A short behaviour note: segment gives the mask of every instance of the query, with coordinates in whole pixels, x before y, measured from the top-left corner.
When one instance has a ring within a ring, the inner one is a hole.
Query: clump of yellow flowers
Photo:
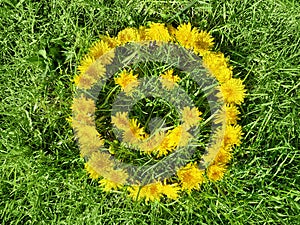
[[[113,62],[115,49],[130,42],[157,41],[176,44],[202,57],[204,67],[219,83],[217,97],[225,103],[215,116],[215,123],[223,124],[214,135],[216,141],[209,148],[206,157],[210,162],[205,169],[200,169],[197,161],[192,161],[177,170],[176,175],[169,179],[160,180],[144,185],[136,184],[128,185],[129,173],[123,168],[118,168],[111,156],[102,150],[110,143],[102,137],[96,129],[94,116],[96,108],[94,101],[83,94],[75,98],[72,105],[73,116],[70,121],[76,133],[80,149],[81,157],[88,159],[84,165],[91,178],[98,181],[103,191],[125,190],[133,200],[158,201],[164,198],[175,200],[179,198],[181,193],[185,192],[189,193],[193,190],[199,190],[204,182],[211,181],[217,181],[223,178],[233,153],[233,147],[241,144],[242,128],[238,123],[240,113],[237,106],[243,103],[245,95],[245,88],[240,78],[233,78],[233,69],[229,64],[229,59],[225,57],[223,53],[211,51],[214,45],[214,39],[208,32],[199,30],[190,24],[181,24],[176,28],[159,23],[151,23],[148,27],[127,28],[119,32],[116,37],[104,36],[90,48],[88,54],[83,58],[78,67],[79,72],[74,78],[74,82],[78,90],[88,91],[100,79],[105,78],[106,66]],[[202,113],[197,107],[187,107],[180,108],[181,118],[181,123],[165,131],[160,131],[150,135],[136,118],[130,118],[127,112],[118,112],[111,116],[111,124],[121,132],[123,141],[125,146],[136,149],[142,154],[159,159],[165,157],[174,152],[180,147],[188,145],[193,136],[189,131],[203,122]],[[139,85],[138,75],[132,69],[124,69],[113,77],[116,86],[124,93],[130,95]],[[168,69],[159,74],[158,78],[163,88],[169,91],[180,85],[181,77],[172,69]]]

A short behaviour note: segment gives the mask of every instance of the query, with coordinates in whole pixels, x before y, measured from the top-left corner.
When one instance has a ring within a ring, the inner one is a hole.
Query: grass
[[[300,115],[299,111],[300,99],[299,85],[300,71],[300,4],[296,1],[276,0],[256,1],[252,0],[236,1],[198,1],[192,2],[184,0],[166,1],[85,1],[79,0],[67,2],[61,1],[17,1],[0,0],[0,7],[0,69],[1,73],[0,92],[1,96],[0,115],[1,130],[0,153],[0,221],[4,224],[298,224],[300,219],[300,174],[299,170],[300,160],[299,140],[300,134]],[[124,197],[122,193],[103,194],[96,184],[89,180],[83,168],[83,162],[79,157],[79,151],[73,139],[73,133],[65,118],[69,116],[73,90],[71,80],[76,71],[76,65],[92,42],[96,40],[99,34],[116,35],[118,31],[129,26],[145,25],[149,21],[165,22],[175,25],[190,21],[194,26],[211,31],[216,40],[216,49],[220,50],[230,57],[236,75],[244,79],[248,90],[248,96],[242,107],[242,118],[240,123],[244,128],[243,144],[235,151],[235,156],[229,171],[223,180],[215,184],[207,183],[202,187],[202,191],[183,196],[179,201],[171,202],[146,204],[142,202],[134,202]]]

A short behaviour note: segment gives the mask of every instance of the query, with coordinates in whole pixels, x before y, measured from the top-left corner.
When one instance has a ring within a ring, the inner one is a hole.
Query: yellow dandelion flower
[[[158,148],[154,150],[154,151],[156,155],[156,157],[159,157],[167,155],[172,149],[172,145],[169,143],[171,143],[168,137],[165,137],[160,144]]]
[[[144,139],[143,138],[145,134],[144,128],[142,127],[141,129],[140,124],[141,123],[138,123],[137,119],[131,119],[130,122],[130,129],[135,136],[140,139]]]
[[[98,60],[102,62],[103,65],[106,65],[111,64],[115,56],[115,49],[114,49],[110,50],[111,51],[105,53],[104,55],[100,56]]]
[[[161,80],[160,80],[164,88],[168,89],[169,90],[173,89],[176,84],[177,86],[177,82],[180,81],[180,77],[176,75],[174,77],[173,73],[174,73],[173,69],[167,71],[161,75],[160,76]]]
[[[189,108],[191,107],[186,106],[181,110],[182,120],[184,124],[187,129],[198,124],[201,119],[203,119],[199,116],[202,115],[202,112],[199,111],[197,107]]]
[[[235,105],[231,104],[226,104],[225,106],[224,104],[220,112],[217,113],[215,123],[230,124],[236,124],[239,119],[238,116],[240,113],[238,109]]]
[[[95,62],[95,59],[93,57],[86,55],[81,61],[78,67],[79,72],[81,73],[79,74],[85,74],[85,73],[90,66]]]
[[[169,130],[167,134],[166,139],[168,143],[168,150],[170,151],[174,150],[177,146],[186,146],[190,140],[193,136],[185,129],[185,125],[183,124],[181,125],[180,125],[171,130]]]
[[[85,72],[86,73],[82,76],[88,76],[94,78],[96,80],[100,79],[98,78],[103,78],[106,72],[106,69],[102,62],[102,60],[98,60],[100,59],[97,60],[91,65],[90,66]]]
[[[213,52],[209,52],[203,55],[203,65],[218,81],[222,83],[231,79],[233,74],[232,69],[228,64],[229,59],[225,57],[223,53],[218,52],[218,53]]]
[[[91,88],[91,86],[97,82],[97,80],[90,76],[88,76],[84,74],[79,74],[81,75],[76,75],[74,78],[74,82],[77,87],[82,89],[86,89],[87,90]]]
[[[214,164],[226,164],[231,160],[232,156],[232,151],[231,147],[227,147],[221,146],[221,147],[218,152],[214,160]]]
[[[90,115],[81,113],[77,113],[73,115],[72,120],[72,128],[76,131],[77,131],[83,127],[86,126],[94,126],[95,124],[94,117]]]
[[[140,125],[137,120],[138,119],[131,119],[130,122],[130,126],[124,131],[123,136],[123,141],[127,143],[133,144],[137,144],[139,141],[144,139],[146,133],[143,127],[140,127]]]
[[[129,189],[130,194],[128,195],[131,197],[135,200],[139,200],[145,198],[145,202],[147,203],[147,202],[156,200],[159,201],[162,196],[162,183],[160,182],[154,182],[141,187],[137,185],[132,185]]]
[[[111,119],[112,124],[113,124],[119,129],[124,130],[128,130],[128,129],[130,126],[130,120],[128,118],[128,112],[118,112],[117,111],[116,116],[112,116]]]
[[[107,53],[111,50],[111,48],[107,42],[102,40],[101,40],[97,42],[93,44],[93,45],[89,50],[89,54],[91,57],[96,59],[100,57],[101,56],[102,56]],[[108,60],[110,61],[106,63],[102,61],[104,63],[102,64],[107,64],[111,62],[111,60]]]
[[[111,37],[107,34],[108,35],[104,35],[100,36],[100,39],[107,43],[109,47],[110,48],[112,49],[118,46],[119,42],[118,44],[118,39],[115,37]]]
[[[156,23],[151,23],[149,28],[147,28],[145,29],[146,37],[147,40],[153,40],[158,41],[167,42],[171,40],[171,37],[169,33],[167,28],[166,28],[164,24]]]
[[[221,164],[214,164],[209,166],[207,172],[207,176],[209,179],[213,181],[217,181],[223,178],[224,174],[226,170],[226,166]]]
[[[179,44],[188,49],[193,49],[194,47],[195,40],[197,39],[198,32],[196,28],[191,29],[193,28],[192,27],[190,23],[186,24],[180,24],[175,32],[175,35],[176,39],[179,43]]]
[[[84,97],[82,94],[79,98],[74,98],[73,103],[71,106],[72,111],[75,113],[92,114],[94,113],[96,108],[95,105],[94,101],[92,99]]]
[[[129,42],[141,41],[140,40],[140,36],[138,30],[134,28],[125,28],[125,29],[119,32],[117,38],[117,42],[118,40],[119,45],[125,44]]]
[[[204,174],[204,170],[201,170],[198,168],[196,163],[190,163],[185,166],[186,167],[181,168],[177,171],[177,175],[181,183],[181,186],[183,190],[187,190],[189,192],[193,189],[199,189],[201,184],[205,181]]]
[[[96,170],[94,170],[92,166],[91,166],[87,163],[85,163],[85,169],[89,174],[90,178],[94,179],[94,180],[98,179],[101,175],[96,172]]]
[[[101,138],[100,134],[98,133],[94,126],[82,125],[81,127],[77,129],[77,134],[78,140],[80,147],[82,157],[83,156],[87,155],[97,150],[103,146],[104,144],[104,140],[102,139]]]
[[[112,170],[108,172],[108,173],[104,178],[99,181],[100,186],[103,187],[103,190],[108,192],[112,190],[117,190],[117,189],[122,187],[125,184],[128,177],[128,174],[123,170]]]
[[[91,178],[93,179],[97,179],[106,175],[112,170],[112,168],[114,165],[113,161],[110,160],[110,158],[109,154],[104,153],[97,151],[98,152],[93,152],[88,162],[86,163],[85,164],[85,168],[88,172],[89,173]]]
[[[160,143],[158,147],[155,151],[156,156],[159,157],[167,155],[170,152],[176,148],[177,144],[180,140],[180,135],[179,137],[175,135],[174,136],[174,132],[171,136],[169,131],[168,133]]]
[[[95,140],[99,141],[101,137],[97,130],[96,130],[95,126],[90,126],[84,125],[79,129],[78,129],[77,133],[77,137],[79,138],[81,142],[90,142]]]
[[[176,145],[183,147],[183,146],[187,146],[187,145],[189,142],[193,137],[186,129],[183,129],[184,128],[184,124],[183,123],[182,128],[182,130],[179,143]]]
[[[232,126],[233,125],[227,125],[225,131],[224,137],[223,138],[224,146],[228,146],[239,145],[241,144],[241,137],[243,133],[242,132],[242,127],[240,125],[236,125]]]
[[[122,137],[122,141],[126,143],[128,145],[135,145],[139,144],[140,140],[141,139],[138,139],[135,133],[134,133],[129,129],[130,130],[125,130]]]
[[[192,137],[193,136],[180,125],[171,130],[169,130],[162,140],[160,142],[158,146],[153,151],[156,155],[158,157],[164,156],[168,154],[177,148],[177,146],[186,146]]]
[[[78,67],[79,72],[80,70],[80,74],[74,77],[74,82],[77,87],[84,89],[90,89],[93,84],[97,83],[98,79],[104,76],[106,72],[106,69],[100,60],[96,60],[92,57],[90,56],[86,56],[80,63]]]
[[[115,78],[114,79],[116,83],[117,84],[121,86],[122,90],[126,93],[130,93],[133,89],[133,88],[137,87],[139,83],[137,77],[139,76],[137,75],[133,75],[133,71],[128,72],[125,70],[124,70],[120,73],[119,77]]]
[[[202,56],[206,54],[209,50],[211,50],[214,44],[214,40],[212,36],[208,33],[205,31],[200,31],[200,33],[198,33],[194,44],[194,51],[200,55]]]
[[[167,136],[169,140],[170,149],[172,150],[176,148],[178,146],[185,146],[188,142],[192,136],[191,135],[190,133],[186,131],[182,125],[180,125],[169,131],[168,132]]]
[[[143,198],[140,194],[140,189],[142,188],[138,185],[132,185],[128,188],[129,194],[129,195],[133,200],[137,200],[137,201],[142,199]]]
[[[81,129],[79,128],[85,125],[92,125],[94,124],[94,120],[93,115],[95,111],[95,105],[93,100],[87,98],[82,95],[78,98],[75,98],[71,107],[73,113],[72,122],[72,127],[76,130]]]
[[[243,84],[241,79],[235,78],[233,78],[229,80],[220,85],[220,91],[217,95],[218,97],[223,98],[226,103],[232,103],[240,105],[244,100],[245,94],[245,87]]]
[[[140,26],[138,30],[141,42],[142,41],[143,41],[147,40],[146,31],[146,27],[144,26]]]
[[[179,195],[179,193],[181,189],[178,185],[179,184],[168,184],[164,183],[161,187],[161,193],[165,195],[169,198],[174,200],[178,199]]]
[[[81,76],[79,75],[75,75],[73,79],[74,84],[77,86],[80,84]]]

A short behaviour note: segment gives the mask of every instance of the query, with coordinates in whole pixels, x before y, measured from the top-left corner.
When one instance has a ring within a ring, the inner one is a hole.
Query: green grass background
[[[300,174],[299,170],[300,160],[299,142],[300,132],[300,6],[298,1],[289,0],[235,0],[189,1],[185,0],[163,1],[116,0],[112,1],[81,0],[67,1],[0,0],[0,124],[0,224],[300,224]],[[190,21],[194,26],[210,31],[216,39],[216,48],[230,57],[236,75],[244,80],[248,94],[245,102],[242,106],[243,143],[236,151],[229,171],[223,180],[217,183],[208,183],[203,186],[201,191],[183,196],[179,201],[147,204],[141,202],[133,202],[121,193],[104,194],[88,177],[83,169],[83,162],[79,157],[79,150],[74,141],[73,132],[65,118],[69,116],[73,90],[71,79],[74,75],[79,61],[90,45],[101,34],[115,35],[124,27],[145,25],[149,21],[161,22],[175,25]]]

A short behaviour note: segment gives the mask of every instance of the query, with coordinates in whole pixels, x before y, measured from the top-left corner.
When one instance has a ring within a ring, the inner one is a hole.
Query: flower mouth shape
[[[80,154],[85,160],[85,168],[92,179],[97,180],[104,191],[125,190],[133,200],[143,199],[147,202],[165,198],[175,200],[184,192],[199,190],[204,182],[217,181],[223,178],[233,154],[233,148],[241,144],[242,128],[238,123],[240,113],[237,107],[244,101],[245,89],[241,80],[233,77],[232,68],[224,54],[212,50],[214,44],[213,39],[209,33],[192,28],[191,24],[182,24],[176,28],[158,23],[152,23],[147,27],[127,28],[119,32],[117,37],[104,36],[92,46],[78,67],[79,72],[74,79],[76,94],[73,102],[71,123],[80,148]],[[130,163],[131,158],[136,160],[136,165]],[[151,120],[154,115],[159,117]]]

